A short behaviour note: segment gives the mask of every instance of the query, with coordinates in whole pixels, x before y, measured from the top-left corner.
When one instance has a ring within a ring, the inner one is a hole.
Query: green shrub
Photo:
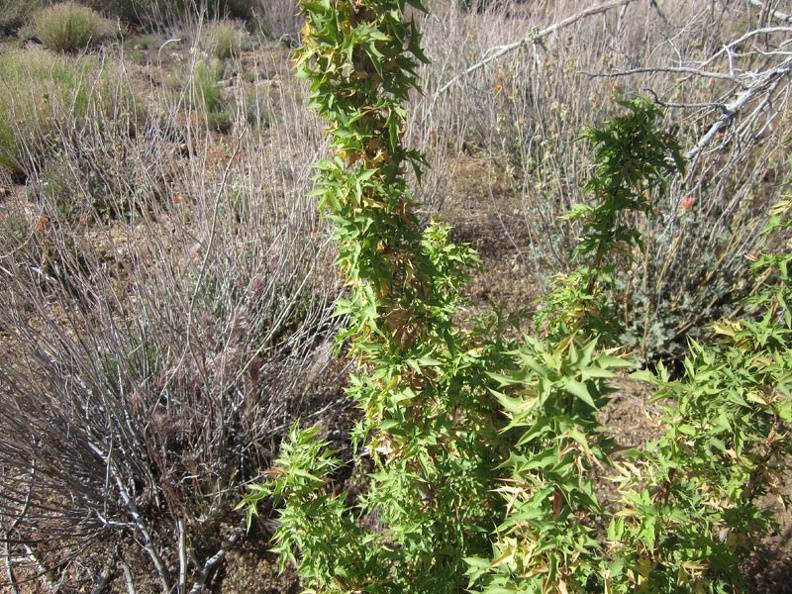
[[[29,172],[33,164],[40,164],[41,158],[47,151],[47,144],[56,136],[60,119],[73,116],[77,119],[86,114],[89,92],[88,81],[96,64],[91,59],[79,60],[63,56],[55,56],[40,50],[10,52],[0,55],[0,79],[8,92],[0,95],[0,162],[19,173]]]
[[[113,135],[118,139],[128,136],[145,117],[142,109],[128,90],[118,85],[115,68],[111,61],[101,64],[99,60],[92,57],[77,58],[63,55],[54,55],[43,50],[31,49],[0,54],[0,80],[8,92],[0,94],[0,164],[22,176],[30,175],[43,169],[48,158],[56,152],[68,152],[74,149],[73,142],[79,142],[81,131],[89,124],[94,129],[103,131],[108,145],[113,145]]]
[[[374,467],[354,494],[340,489],[335,479],[341,463],[317,428],[293,430],[265,484],[253,486],[245,501],[251,523],[259,501],[271,497],[280,507],[275,542],[282,561],[295,563],[308,591],[335,592],[527,593],[565,592],[737,592],[742,588],[739,563],[772,524],[771,513],[758,505],[758,496],[774,491],[792,445],[785,437],[792,428],[789,253],[763,258],[752,311],[742,320],[721,327],[727,344],[692,349],[686,380],[673,383],[665,372],[640,374],[658,388],[657,398],[668,399],[665,436],[645,447],[620,454],[599,415],[614,390],[608,383],[628,361],[611,356],[619,333],[607,314],[615,304],[614,271],[628,267],[633,246],[642,245],[635,214],[652,210],[650,190],[664,196],[672,174],[685,167],[678,141],[670,131],[658,129],[660,111],[649,99],[622,103],[625,113],[589,131],[596,167],[587,188],[594,203],[572,209],[582,231],[573,274],[559,279],[543,313],[549,332],[517,341],[507,338],[498,313],[459,323],[466,300],[462,290],[478,260],[471,248],[451,243],[447,226],[421,223],[404,175],[409,167],[420,180],[425,157],[403,145],[406,111],[403,104],[417,85],[415,69],[423,57],[414,20],[404,14],[404,2],[383,0],[365,13],[350,2],[302,2],[307,20],[305,43],[297,55],[298,71],[309,80],[311,106],[325,118],[336,157],[318,164],[317,194],[334,225],[338,267],[347,280],[348,294],[337,302],[337,312],[349,321],[340,336],[360,365],[347,392],[365,414],[351,437],[357,453],[351,464]],[[610,502],[595,480],[616,473],[620,494]],[[773,228],[786,231],[789,202],[779,207]]]
[[[227,110],[227,100],[220,79],[222,72],[220,65],[216,62],[199,61],[189,74],[187,87],[186,106],[197,113],[207,124],[209,128],[224,132],[228,132],[231,128],[233,123],[230,115]]]
[[[56,51],[72,53],[79,52],[98,45],[113,35],[113,24],[102,17],[90,8],[71,2],[64,2],[44,9],[35,15],[33,20],[35,32],[46,48]]]
[[[608,531],[635,560],[644,562],[645,572],[631,576],[647,591],[679,589],[693,585],[730,587],[735,591],[745,591],[737,560],[762,547],[761,537],[779,526],[773,511],[765,502],[769,496],[786,507],[790,498],[784,486],[788,458],[792,450],[788,437],[792,422],[792,291],[789,272],[792,261],[792,199],[786,197],[770,209],[771,221],[762,232],[778,250],[765,250],[751,267],[751,297],[740,302],[741,315],[711,325],[707,343],[690,342],[680,379],[669,381],[669,374],[661,365],[657,376],[646,372],[636,373],[656,387],[655,401],[663,403],[665,434],[645,450],[628,452],[620,482],[625,497],[624,511]],[[640,499],[628,493],[649,475],[654,477]],[[629,469],[631,462],[642,470]]]
[[[225,21],[218,21],[207,26],[203,33],[206,40],[204,44],[212,55],[219,60],[227,60],[233,58],[238,58],[243,48],[243,38],[244,32],[240,27]]]
[[[12,35],[26,24],[33,13],[41,8],[44,4],[44,0],[32,0],[28,1],[10,0],[0,0],[0,36],[7,35]]]

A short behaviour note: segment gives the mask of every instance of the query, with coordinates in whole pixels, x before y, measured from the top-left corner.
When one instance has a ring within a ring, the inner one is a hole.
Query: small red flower
[[[687,196],[682,199],[681,203],[682,207],[686,209],[690,209],[694,206],[695,202],[695,198],[692,196]]]

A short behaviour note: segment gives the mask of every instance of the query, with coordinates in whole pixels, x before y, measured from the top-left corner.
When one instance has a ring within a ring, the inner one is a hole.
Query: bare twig
[[[143,545],[156,569],[162,587],[164,592],[170,592],[170,585],[166,568],[160,556],[155,547],[153,539],[146,523],[138,511],[136,502],[125,486],[114,461],[95,444],[89,442],[89,448],[108,466],[110,474],[116,485],[118,493],[125,505],[129,515],[143,539]]]
[[[187,560],[186,539],[186,535],[184,527],[184,522],[183,518],[177,518],[178,542],[179,569],[178,586],[178,593],[183,594],[186,588],[187,572]]]
[[[608,11],[613,8],[629,4],[632,0],[613,0],[607,3],[592,6],[563,20],[538,31],[533,31],[530,35],[526,36],[515,42],[496,48],[492,48],[493,53],[485,52],[489,55],[453,77],[441,86],[433,95],[432,103],[443,93],[463,78],[508,53],[530,43],[538,43],[544,38],[585,18]]]
[[[106,590],[107,586],[112,574],[112,564],[109,562],[107,562],[104,567],[97,581],[91,590],[91,594],[103,594]]]
[[[27,544],[22,545],[27,555],[26,559],[35,567],[37,578],[42,581],[43,584],[47,591],[54,594],[59,590],[58,586],[50,579],[49,575],[50,571],[44,566],[35,551]]]
[[[732,74],[728,74],[716,71],[706,71],[699,68],[681,66],[677,67],[651,66],[639,67],[629,69],[612,71],[603,73],[580,72],[590,78],[608,78],[625,77],[640,74],[674,73],[685,74],[714,79],[720,79],[729,81],[744,87],[750,87],[750,82],[743,82]]]
[[[128,594],[136,594],[136,590],[135,588],[134,581],[130,567],[127,562],[122,560],[121,565],[124,576]]]
[[[7,537],[4,541],[4,549],[5,553],[4,560],[7,574],[12,594],[20,594],[19,588],[17,582],[13,568],[12,553],[9,541]]]
[[[27,515],[30,506],[36,469],[36,463],[34,458],[31,468],[31,474],[26,495],[19,513],[15,516],[10,526],[5,529],[4,547],[5,549],[5,563],[10,586],[14,594],[19,594],[19,589],[13,569],[13,557],[11,549],[12,534],[17,528]]]
[[[763,28],[751,29],[740,37],[724,45],[720,50],[716,52],[700,65],[699,68],[703,68],[710,64],[725,53],[731,61],[734,48],[745,42],[749,39],[756,36],[761,35],[773,34],[792,35],[792,28],[788,27],[767,27]],[[734,76],[733,67],[729,68]]]

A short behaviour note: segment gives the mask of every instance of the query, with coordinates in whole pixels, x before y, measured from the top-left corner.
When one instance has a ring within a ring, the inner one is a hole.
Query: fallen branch
[[[699,154],[723,128],[727,126],[740,111],[746,105],[759,94],[792,71],[792,57],[789,57],[774,67],[757,75],[753,83],[745,90],[737,94],[736,98],[722,107],[723,113],[720,117],[701,138],[694,148],[689,151],[685,156],[689,160]]]
[[[498,50],[472,65],[462,72],[456,75],[440,87],[434,94],[432,100],[432,105],[440,95],[463,78],[508,53],[530,43],[537,43],[542,39],[587,17],[602,13],[619,6],[625,6],[634,0],[614,0],[603,4],[592,6],[578,13],[538,31],[534,31],[530,34],[513,43],[493,49]]]
[[[243,519],[242,523],[233,530],[231,536],[225,541],[221,547],[213,556],[206,560],[189,594],[199,594],[202,592],[209,574],[217,564],[219,564],[238,541],[245,532],[245,520]]]
[[[720,79],[729,81],[747,89],[751,85],[740,80],[734,75],[715,71],[703,70],[699,68],[679,66],[675,67],[645,66],[647,67],[639,67],[623,70],[616,70],[602,73],[586,72],[580,72],[591,79],[600,78],[615,78],[647,73],[654,74],[658,73],[687,74],[704,78]]]

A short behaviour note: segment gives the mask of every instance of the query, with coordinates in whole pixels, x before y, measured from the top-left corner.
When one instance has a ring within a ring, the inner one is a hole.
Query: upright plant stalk
[[[392,354],[407,352],[434,323],[425,305],[437,297],[439,272],[424,248],[422,227],[415,213],[416,207],[404,178],[404,166],[410,165],[419,177],[425,161],[423,154],[402,147],[406,110],[404,104],[417,86],[415,71],[419,61],[426,61],[419,47],[420,36],[413,21],[404,19],[405,0],[339,1],[303,2],[307,23],[303,31],[304,44],[296,56],[299,75],[310,80],[310,106],[328,121],[328,133],[336,150],[335,159],[318,164],[319,180],[316,192],[335,226],[339,255],[337,262],[350,287],[351,299],[341,303],[342,312],[352,316],[347,338],[355,337],[354,347],[364,359],[374,355],[373,343]],[[409,4],[423,11],[419,2],[414,1]]]
[[[337,264],[345,278],[349,295],[337,302],[338,311],[350,320],[341,337],[361,364],[348,391],[366,415],[357,432],[361,455],[372,457],[376,470],[358,499],[333,491],[329,477],[338,464],[316,438],[316,430],[294,431],[281,456],[272,483],[261,490],[285,501],[276,541],[284,559],[295,561],[306,584],[322,590],[373,591],[458,592],[467,584],[465,556],[491,554],[487,532],[505,504],[491,489],[498,464],[506,452],[488,444],[501,422],[495,401],[487,392],[490,345],[457,328],[453,318],[465,301],[460,290],[479,261],[471,249],[449,243],[447,226],[421,224],[405,176],[409,167],[420,180],[425,157],[403,146],[407,99],[418,90],[416,68],[426,59],[420,48],[420,33],[407,10],[425,10],[418,0],[303,0],[304,44],[295,57],[299,75],[310,80],[310,105],[326,119],[336,156],[319,164],[316,193],[334,225],[338,252]]]
[[[406,99],[417,87],[415,71],[423,56],[415,23],[405,15],[406,0],[303,1],[307,23],[297,61],[300,74],[310,81],[310,104],[325,117],[337,155],[320,165],[317,191],[334,224],[339,253],[337,262],[347,281],[349,297],[338,301],[338,312],[348,316],[349,326],[342,336],[362,364],[348,391],[366,413],[358,432],[376,466],[360,496],[334,492],[331,476],[339,464],[317,438],[318,430],[293,431],[268,484],[255,488],[246,501],[254,503],[270,493],[283,505],[275,538],[282,558],[296,563],[306,585],[324,591],[457,593],[467,589],[496,590],[517,575],[535,576],[521,585],[524,591],[545,591],[583,583],[594,570],[600,550],[581,518],[600,512],[587,475],[598,459],[606,460],[602,430],[595,416],[608,391],[603,383],[622,362],[595,354],[596,340],[545,345],[533,340],[521,348],[502,337],[498,317],[470,321],[471,330],[460,329],[455,323],[469,269],[479,263],[471,249],[448,242],[448,228],[437,225],[422,228],[403,174],[411,166],[419,178],[425,157],[402,146]]]
[[[553,334],[570,336],[578,330],[610,340],[616,339],[620,333],[618,321],[611,311],[612,301],[597,294],[604,289],[614,289],[613,271],[634,256],[634,247],[642,248],[641,235],[630,216],[652,214],[655,208],[653,201],[668,191],[668,178],[684,171],[685,165],[681,147],[676,136],[657,127],[663,113],[648,97],[618,102],[622,113],[609,121],[607,126],[589,128],[579,137],[593,142],[595,171],[584,187],[592,196],[593,204],[577,204],[566,218],[580,220],[582,227],[582,237],[574,252],[581,264],[575,273],[556,284],[564,289],[545,299],[545,306],[539,321],[549,318]]]

